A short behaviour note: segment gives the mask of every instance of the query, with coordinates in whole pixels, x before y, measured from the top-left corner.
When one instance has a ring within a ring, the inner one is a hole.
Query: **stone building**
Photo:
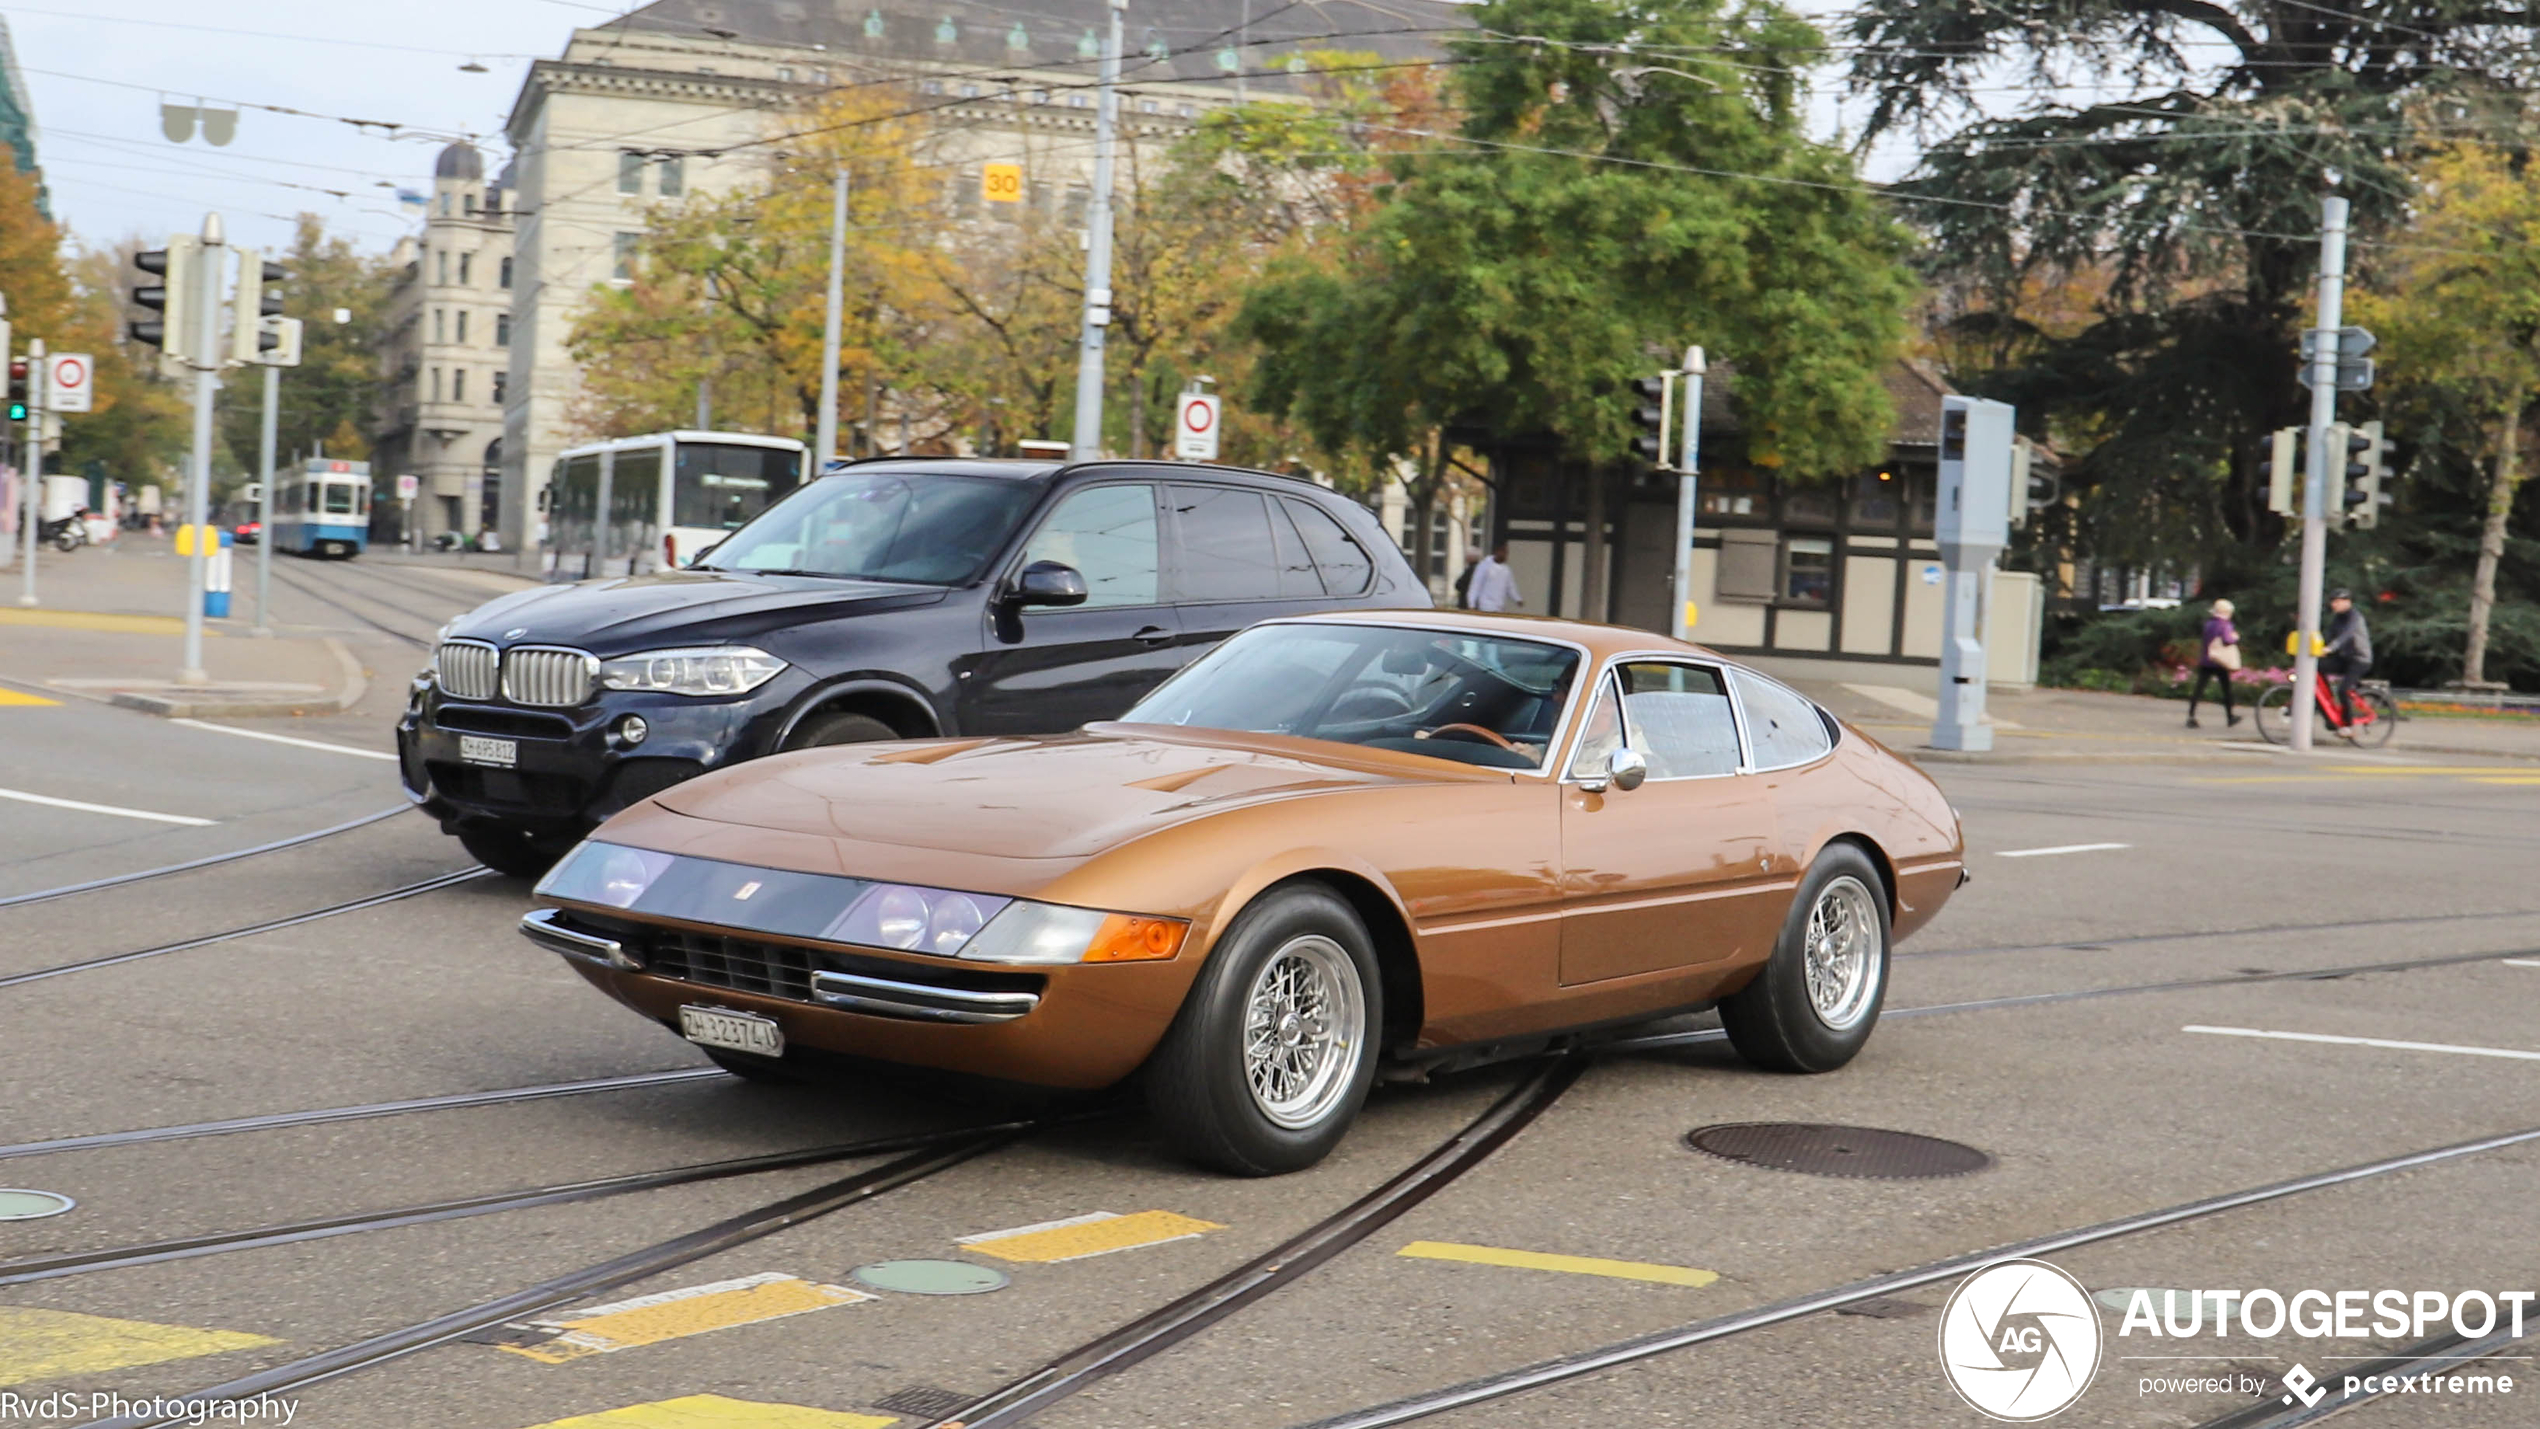
[[[396,475],[415,475],[421,488],[411,515],[418,544],[447,531],[472,535],[495,523],[499,512],[505,404],[510,394],[515,262],[509,169],[488,182],[482,154],[464,141],[440,151],[421,236],[401,239],[395,255],[403,267],[391,295],[381,353],[384,389],[372,464],[381,481],[381,507],[389,507]]]
[[[769,145],[796,106],[837,85],[900,85],[928,124],[923,161],[941,173],[951,220],[978,219],[984,163],[1023,163],[1028,201],[1063,216],[1082,213],[1092,164],[1093,78],[1108,14],[1104,0],[1056,0],[1029,12],[960,0],[908,9],[904,0],[660,0],[599,27],[575,31],[560,57],[532,64],[507,123],[517,174],[511,345],[502,425],[500,531],[515,552],[539,531],[539,498],[557,454],[573,443],[579,375],[565,342],[593,286],[626,278],[652,206],[764,180]],[[1403,56],[1432,54],[1438,29],[1466,24],[1455,5],[1437,0],[1335,0],[1289,9],[1241,0],[1178,0],[1130,13],[1121,115],[1124,163],[1159,150],[1215,105],[1295,91],[1284,73],[1306,50],[1340,49]]]

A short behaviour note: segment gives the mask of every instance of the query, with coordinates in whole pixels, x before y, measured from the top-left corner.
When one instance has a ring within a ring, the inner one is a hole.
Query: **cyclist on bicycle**
[[[2351,722],[2355,713],[2351,697],[2357,681],[2368,673],[2374,660],[2368,627],[2364,614],[2356,608],[2350,591],[2340,588],[2330,593],[2330,616],[2323,634],[2326,647],[2318,662],[2320,672],[2330,677],[2338,699],[2340,717]]]

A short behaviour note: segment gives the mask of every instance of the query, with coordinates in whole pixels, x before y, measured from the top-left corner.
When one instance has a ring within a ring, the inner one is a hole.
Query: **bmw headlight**
[[[658,692],[694,696],[727,696],[747,694],[784,671],[787,662],[745,645],[650,650],[603,661],[598,678],[604,689]]]

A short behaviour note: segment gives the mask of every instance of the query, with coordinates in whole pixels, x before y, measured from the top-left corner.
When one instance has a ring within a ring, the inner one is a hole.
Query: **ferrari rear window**
[[[1529,770],[1541,768],[1558,728],[1581,658],[1571,648],[1533,641],[1435,629],[1314,623],[1262,626],[1243,632],[1163,685],[1123,717],[1127,721],[1286,735],[1420,754],[1466,764]]]

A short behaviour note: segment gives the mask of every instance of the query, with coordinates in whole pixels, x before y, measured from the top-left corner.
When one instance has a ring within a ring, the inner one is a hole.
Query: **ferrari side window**
[[[1649,779],[1672,779],[1734,774],[1741,766],[1739,740],[1728,694],[1718,671],[1706,667],[1654,662],[1625,665],[1617,672],[1624,692],[1623,707],[1636,749],[1647,759]]]
[[[1749,724],[1757,770],[1789,767],[1815,760],[1832,749],[1827,725],[1812,702],[1776,682],[1740,669],[1733,672],[1740,702]]]
[[[1609,756],[1624,743],[1620,707],[1610,682],[1598,690],[1593,708],[1588,716],[1567,777],[1574,780],[1605,777]]]
[[[1149,605],[1158,600],[1159,544],[1153,490],[1149,485],[1100,485],[1067,495],[1029,539],[1024,562],[1055,561],[1076,569],[1085,580],[1089,598],[1080,607]]]

